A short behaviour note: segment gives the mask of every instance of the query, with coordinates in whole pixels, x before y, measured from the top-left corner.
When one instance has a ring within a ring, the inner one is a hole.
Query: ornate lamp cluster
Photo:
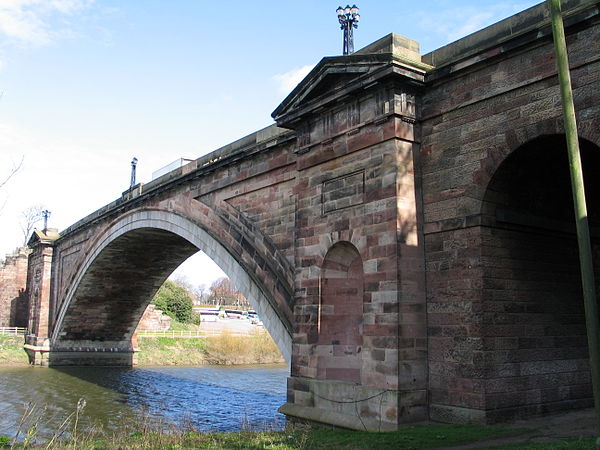
[[[136,183],[136,168],[138,161],[139,160],[135,157],[134,157],[131,162],[131,174],[130,185],[130,189],[134,187]]]
[[[343,55],[347,55],[354,52],[353,35],[353,28],[357,28],[360,17],[358,12],[359,8],[355,5],[351,6],[347,5],[345,8],[339,7],[336,10],[339,22],[344,33]]]

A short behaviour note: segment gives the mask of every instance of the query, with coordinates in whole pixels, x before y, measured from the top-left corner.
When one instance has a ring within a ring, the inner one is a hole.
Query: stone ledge
[[[421,422],[427,419],[426,391],[419,389],[402,391],[371,386],[365,386],[347,381],[315,379],[304,377],[288,377],[288,402],[280,408],[280,412],[294,418],[350,429],[371,431],[375,432],[396,430],[404,424]],[[398,414],[401,408],[403,414]]]
[[[27,344],[22,346],[28,355],[30,364],[37,366],[51,367],[54,366],[100,366],[123,367],[130,367],[136,363],[137,349],[128,350],[124,349],[54,349],[47,346],[39,346]]]
[[[371,418],[362,418],[328,410],[319,409],[314,407],[303,406],[287,403],[279,408],[279,412],[292,417],[332,426],[362,431],[369,431],[373,432],[384,431],[396,431],[399,427],[394,423],[386,422]]]
[[[47,346],[39,346],[27,344],[26,344],[22,347],[26,350],[36,351],[40,351],[49,352],[50,350],[51,349]]]
[[[551,31],[549,15],[546,2],[544,2],[491,25],[422,56],[422,61],[437,68],[454,64],[461,60],[473,57],[475,55],[484,53],[494,46],[505,45],[511,40],[523,39],[523,37],[529,35],[529,39],[539,39],[541,34],[549,35]],[[590,14],[594,14],[598,8],[596,0],[563,0],[562,10],[566,26],[572,25],[572,21],[586,20]]]
[[[487,423],[486,415],[486,411],[447,405],[435,404],[430,404],[430,419],[433,421],[445,423],[466,424],[476,424],[483,425]]]

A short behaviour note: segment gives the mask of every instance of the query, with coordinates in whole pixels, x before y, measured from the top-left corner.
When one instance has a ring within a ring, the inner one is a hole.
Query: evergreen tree
[[[188,290],[184,287],[179,285],[171,280],[167,280],[161,287],[151,302],[159,309],[171,317],[182,323],[188,323],[192,321],[192,308],[193,304],[192,297]]]

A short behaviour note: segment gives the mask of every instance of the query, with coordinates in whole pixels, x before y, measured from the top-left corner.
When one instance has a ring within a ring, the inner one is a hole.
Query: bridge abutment
[[[54,348],[46,341],[39,345],[26,344],[24,348],[28,355],[30,364],[37,366],[51,367],[66,366],[84,366],[131,367],[137,363],[136,352],[134,349],[121,349],[117,348],[109,349],[93,347],[86,348],[80,347],[68,349],[62,348]]]
[[[75,347],[67,348],[63,347],[51,348],[49,352],[45,353],[41,352],[40,358],[43,365],[54,367],[63,366],[95,366],[118,367],[131,367],[137,363],[136,352],[133,348],[105,347],[89,346],[91,347]]]
[[[290,417],[316,423],[332,425],[337,427],[374,432],[396,431],[400,424],[424,420],[426,416],[426,399],[427,395],[425,390],[402,393],[394,389],[384,389],[340,381],[328,380],[320,380],[304,377],[289,377],[288,382],[288,402],[278,410]],[[416,415],[414,410],[409,414],[399,414],[399,405],[421,403],[421,412]]]

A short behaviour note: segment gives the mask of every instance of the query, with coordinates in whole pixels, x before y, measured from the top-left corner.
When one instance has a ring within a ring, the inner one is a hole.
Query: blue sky
[[[19,224],[22,210],[39,203],[51,210],[50,226],[62,229],[118,197],[128,186],[132,156],[139,158],[138,181],[150,181],[152,172],[180,157],[196,158],[272,123],[270,114],[321,57],[341,54],[342,38],[335,11],[339,2],[327,0],[305,0],[301,2],[268,1],[134,0],[0,0],[0,181],[23,158],[22,168],[0,191],[0,258],[18,246],[23,239]],[[393,0],[371,0],[359,2],[361,22],[355,33],[356,50],[393,31],[420,42],[423,54],[534,5],[539,1],[439,0],[416,2]],[[222,273],[212,269],[197,270],[204,261],[200,259],[181,270],[193,284],[207,284]]]

